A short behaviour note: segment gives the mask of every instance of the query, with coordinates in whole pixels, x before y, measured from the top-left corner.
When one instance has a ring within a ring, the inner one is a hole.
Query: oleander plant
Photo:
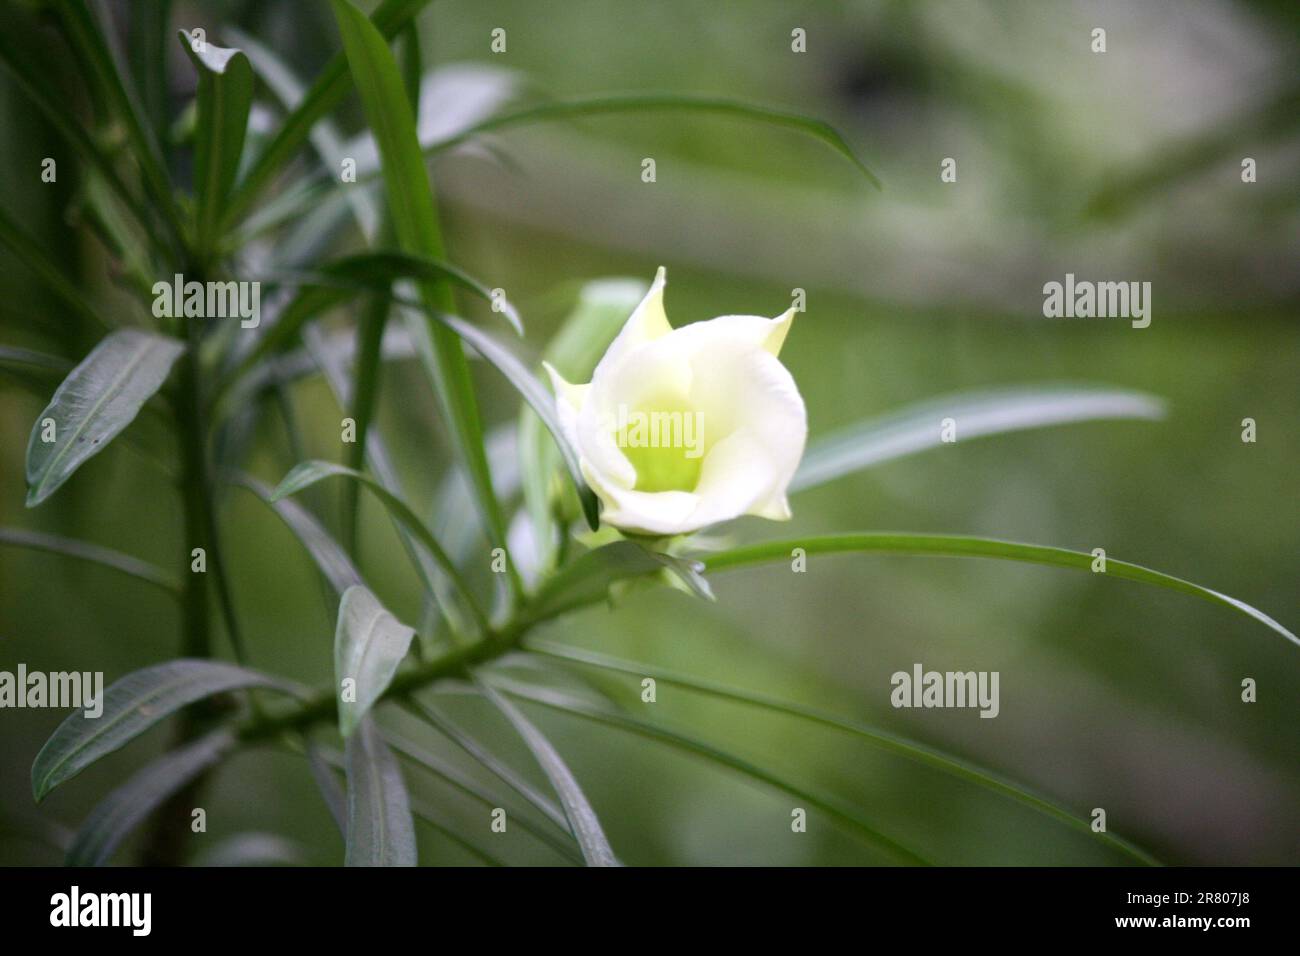
[[[8,122],[0,229],[6,297],[1,307],[0,671],[106,673],[100,696],[76,705],[11,677],[5,709],[0,861],[77,864],[618,865],[658,864],[1295,863],[1297,644],[1285,598],[1294,598],[1295,328],[1269,258],[1235,279],[1252,335],[1219,306],[1192,306],[1197,265],[1167,252],[1176,240],[1250,259],[1253,228],[1294,254],[1295,193],[1237,176],[1237,153],[1295,143],[1294,76],[1255,114],[1157,151],[1154,168],[1023,132],[1088,108],[1055,102],[1039,61],[998,52],[1007,80],[936,27],[925,50],[890,40],[900,78],[947,54],[965,99],[951,149],[910,133],[889,105],[944,88],[942,70],[902,96],[835,34],[925,35],[921,11],[728,9],[625,25],[608,11],[414,0],[282,3],[24,0],[0,19],[1,105]],[[1073,273],[1149,281],[1144,318],[1050,317],[1039,288]],[[692,46],[720,22],[763,70],[845,70],[841,92],[783,96]],[[1257,187],[1231,215],[1205,198],[1199,222],[1143,220],[1175,190],[1198,197]],[[614,89],[597,81],[620,65],[606,44],[644,51]],[[964,279],[995,298],[972,305],[945,288]],[[555,64],[590,57],[590,76]]]

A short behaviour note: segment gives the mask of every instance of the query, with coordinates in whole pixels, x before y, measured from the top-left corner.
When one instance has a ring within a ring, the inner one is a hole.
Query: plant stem
[[[236,658],[243,663],[245,656],[218,542],[212,481],[207,458],[207,424],[200,355],[201,330],[197,321],[185,319],[189,346],[180,363],[176,399],[176,422],[183,460],[182,483],[185,517],[184,561],[192,564],[192,549],[200,547],[211,566]],[[155,810],[141,854],[141,863],[153,866],[173,866],[182,863],[192,813],[210,774],[200,774]],[[211,658],[213,646],[207,572],[194,572],[191,565],[184,583],[182,654],[188,657]],[[230,698],[214,698],[181,712],[175,731],[175,742],[178,746],[192,741],[217,718],[231,709]]]
[[[434,657],[396,675],[380,699],[385,700],[411,693],[441,678],[463,673],[470,667],[498,657],[516,647],[532,623],[520,618],[470,644],[455,646],[440,656]],[[331,689],[318,693],[294,709],[273,716],[257,715],[240,726],[238,730],[239,741],[246,743],[260,742],[287,732],[302,730],[315,723],[337,718],[337,694]]]

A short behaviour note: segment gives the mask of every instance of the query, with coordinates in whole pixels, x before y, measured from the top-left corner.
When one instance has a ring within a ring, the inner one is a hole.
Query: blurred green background
[[[439,0],[420,19],[425,66],[457,65],[465,98],[509,89],[518,101],[623,90],[711,93],[790,109],[832,122],[885,183],[879,193],[824,145],[787,131],[706,115],[611,116],[510,131],[433,163],[452,261],[509,292],[537,352],[589,277],[670,275],[666,308],[674,326],[726,313],[779,314],[797,286],[809,297],[782,354],[807,400],[811,435],[923,398],[982,386],[1067,380],[1131,386],[1168,399],[1166,421],[1083,424],[947,446],[798,495],[788,527],[746,518],[733,529],[739,539],[878,529],[980,534],[1107,553],[1194,580],[1297,625],[1300,191],[1295,3],[947,2],[552,3]],[[1053,797],[1082,816],[1105,807],[1109,826],[1171,864],[1300,863],[1300,671],[1296,648],[1241,616],[1180,595],[1105,578],[1014,564],[880,556],[815,558],[802,576],[782,566],[718,576],[713,606],[663,588],[550,625],[545,636],[816,705],[936,744]],[[661,686],[650,715],[861,807],[885,831],[934,861],[959,864],[1106,864],[1123,860],[1091,838],[1006,799],[876,750],[852,736]],[[883,858],[815,811],[805,835],[790,832],[792,798],[651,742],[525,705],[572,766],[624,861],[637,864],[856,864]],[[166,596],[97,567],[0,545],[0,669],[104,670],[107,681],[177,654],[180,614]],[[188,561],[179,500],[166,477],[120,442],[92,460],[40,510],[24,509],[24,446],[47,397],[0,376],[0,524],[84,537],[177,570]],[[237,603],[255,666],[318,685],[330,680],[333,626],[309,557],[264,504],[236,489],[221,504]],[[159,729],[32,806],[28,768],[61,711],[0,710],[0,864],[58,862],[52,842],[169,738]],[[13,84],[0,76],[0,146],[7,186],[0,200],[100,302],[120,303],[109,260],[77,215],[75,161],[63,163],[57,185],[35,185],[41,158],[63,149]],[[341,862],[343,846],[299,756],[255,750],[224,765],[206,801],[209,828],[194,850],[248,830],[284,835],[314,864]],[[213,43],[237,25],[310,78],[339,46],[328,4],[309,2],[176,3],[174,26],[205,26]],[[429,502],[448,460],[448,444],[419,368],[401,361],[387,366],[380,423],[415,501]],[[96,337],[67,318],[28,270],[0,248],[0,342],[81,359]],[[932,669],[1001,671],[1001,715],[891,709],[889,675],[917,661]],[[1154,322],[1142,331],[1121,320],[1043,319],[1041,285],[1069,273],[1088,279],[1151,281]],[[510,863],[555,863],[554,853],[517,828],[491,836],[486,808],[410,769],[412,792]],[[418,618],[419,588],[385,516],[367,501],[361,554],[368,581],[401,619]],[[316,377],[291,394],[310,457],[339,459],[337,406]],[[473,699],[450,698],[447,709],[544,788],[545,780],[502,720]],[[272,484],[294,463],[276,415],[265,415],[248,468]],[[477,378],[489,422],[513,421],[513,396],[489,368]],[[177,46],[169,49],[173,115],[193,96],[193,71]],[[422,863],[471,862],[460,847],[421,827]],[[70,62],[50,56],[49,80],[78,112],[86,106]],[[484,781],[492,779],[422,726],[403,731]],[[637,682],[586,672],[629,708],[642,708]],[[507,30],[507,53],[489,53],[490,30]],[[106,4],[123,29],[138,4]],[[939,182],[944,157],[958,160],[957,183]],[[1259,682],[1258,703],[1240,702],[1244,677]],[[1107,53],[1089,51],[1093,27],[1107,30]],[[1241,158],[1257,160],[1258,182],[1241,182]],[[791,29],[807,30],[807,53],[791,52]],[[657,182],[640,181],[642,158],[656,159]],[[1244,417],[1257,421],[1258,442],[1240,441]],[[355,131],[360,111],[351,97],[341,122]],[[313,502],[332,521],[337,501],[324,493]],[[346,231],[328,249],[356,247]]]

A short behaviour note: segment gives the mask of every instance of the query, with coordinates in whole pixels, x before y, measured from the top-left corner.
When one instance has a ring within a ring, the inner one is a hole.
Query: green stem
[[[380,698],[386,700],[407,695],[439,679],[462,674],[469,668],[500,656],[517,647],[530,625],[517,620],[485,635],[472,643],[453,647],[444,653],[398,673]],[[257,715],[240,726],[238,731],[239,739],[245,743],[264,741],[290,731],[299,731],[315,723],[337,719],[337,694],[331,689],[318,693],[294,709],[273,716]]]

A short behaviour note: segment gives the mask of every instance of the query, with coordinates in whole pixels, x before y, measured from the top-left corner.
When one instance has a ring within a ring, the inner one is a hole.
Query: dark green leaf
[[[419,144],[415,122],[398,67],[382,33],[348,0],[331,0],[350,68],[379,151],[389,213],[398,244],[403,251],[437,260],[445,259],[434,197]],[[431,367],[434,388],[445,420],[452,433],[457,451],[467,467],[479,511],[493,546],[508,550],[503,519],[492,489],[479,413],[466,360],[458,336],[439,323],[428,328],[432,344]],[[450,312],[456,307],[450,287],[444,282],[419,281],[422,302],[431,310]],[[511,581],[517,581],[511,564]]]
[[[350,78],[347,61],[342,53],[331,59],[310,89],[288,116],[272,141],[260,154],[231,199],[226,212],[225,225],[229,226],[252,204],[258,194],[297,152],[318,122],[340,104],[350,88]],[[390,39],[409,23],[430,0],[383,0],[372,16],[374,26],[384,38]]]
[[[0,207],[0,241],[12,251],[18,259],[38,276],[46,287],[88,324],[104,328],[110,327],[89,303],[75,283],[59,268],[45,251]]]
[[[76,63],[86,75],[87,81],[106,96],[116,117],[124,127],[134,158],[140,165],[144,180],[174,238],[180,235],[179,217],[160,147],[144,115],[142,105],[117,63],[109,39],[113,34],[102,24],[83,0],[61,0],[54,8],[61,24],[77,57]]]
[[[179,34],[182,45],[194,65],[199,77],[197,97],[198,109],[194,167],[194,179],[198,206],[197,219],[199,248],[210,251],[216,242],[226,199],[233,185],[238,171],[247,129],[253,91],[253,72],[247,56],[240,50],[223,48],[206,41],[197,50],[192,35],[181,29]]]
[[[122,180],[112,160],[91,136],[83,123],[68,110],[65,103],[51,95],[48,79],[37,65],[25,59],[9,41],[5,31],[0,31],[0,65],[4,66],[21,90],[65,141],[84,159],[99,171],[120,201],[130,210],[141,225],[150,229],[153,220],[148,210]]]
[[[123,329],[110,334],[77,366],[57,389],[52,400],[38,418],[30,437],[27,453],[28,508],[37,505],[55,491],[85,461],[101,450],[134,419],[145,402],[160,388],[185,345],[176,340],[149,333]],[[43,423],[47,418],[54,420],[54,442],[43,441]]]

